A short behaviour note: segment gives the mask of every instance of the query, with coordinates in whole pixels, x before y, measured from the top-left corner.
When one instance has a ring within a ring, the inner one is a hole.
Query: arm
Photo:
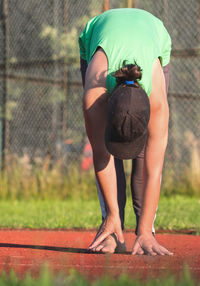
[[[139,226],[139,233],[149,232],[150,234],[152,231],[152,227],[155,214],[158,203],[160,191],[160,184],[163,165],[165,152],[167,144],[168,136],[168,129],[169,111],[165,88],[165,82],[163,72],[161,67],[159,61],[156,61],[153,68],[152,87],[152,92],[150,98],[150,104],[151,114],[149,123],[148,128],[148,138],[146,146],[145,154],[144,169],[144,194],[143,207],[142,214]]]
[[[151,112],[148,130],[148,136],[145,153],[144,170],[144,193],[141,217],[138,230],[138,236],[133,248],[133,254],[141,254],[146,252],[152,255],[160,254],[162,255],[171,253],[157,243],[152,234],[152,226],[159,199],[161,177],[165,152],[168,138],[168,129],[169,111],[166,93],[165,82],[164,75],[159,60],[157,59],[154,64],[152,74],[152,92],[150,98],[150,106]]]
[[[117,198],[117,188],[116,175],[113,158],[107,151],[104,141],[104,137],[106,121],[106,106],[107,102],[106,87],[107,65],[107,58],[102,50],[98,50],[93,57],[87,69],[83,101],[83,107],[86,129],[88,137],[92,146],[95,172],[106,202],[108,214],[105,223],[102,227],[103,234],[98,237],[90,248],[94,247],[107,236],[111,233],[115,232],[118,236],[119,240],[122,242],[124,241],[120,222]]]

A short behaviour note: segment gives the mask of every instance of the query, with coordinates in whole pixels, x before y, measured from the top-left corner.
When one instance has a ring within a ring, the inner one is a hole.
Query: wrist
[[[142,235],[152,235],[152,227],[141,225],[139,225],[137,233],[137,236]]]
[[[107,210],[107,215],[110,216],[115,217],[119,217],[119,209],[115,210],[117,209],[113,208],[115,209],[109,208]]]

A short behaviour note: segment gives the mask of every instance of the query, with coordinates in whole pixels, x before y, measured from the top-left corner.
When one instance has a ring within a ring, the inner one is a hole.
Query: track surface
[[[160,276],[164,276],[170,273],[177,275],[181,275],[186,262],[192,274],[195,278],[200,279],[200,236],[187,235],[159,234],[155,238],[175,254],[171,257],[167,256],[148,257],[150,256],[131,256],[130,253],[133,242],[136,236],[130,232],[125,233],[125,238],[128,252],[124,254],[116,254],[110,255],[87,253],[87,248],[95,236],[95,231],[66,231],[18,230],[0,230],[0,270],[8,271],[13,268],[21,277],[29,270],[33,276],[37,276],[41,267],[46,261],[52,270],[56,272],[61,270],[66,272],[73,267],[81,273],[92,279],[100,277],[106,273],[115,277],[122,273],[127,273],[131,276],[141,278],[146,278]]]

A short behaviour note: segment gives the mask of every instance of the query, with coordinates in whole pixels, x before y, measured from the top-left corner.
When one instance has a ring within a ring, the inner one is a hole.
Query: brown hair
[[[142,70],[134,61],[134,64],[126,64],[126,61],[124,61],[122,67],[119,69],[114,73],[114,78],[115,76],[116,80],[118,86],[121,85],[125,84],[125,81],[134,81],[134,85],[132,86],[139,88],[140,86],[137,80],[142,78]]]

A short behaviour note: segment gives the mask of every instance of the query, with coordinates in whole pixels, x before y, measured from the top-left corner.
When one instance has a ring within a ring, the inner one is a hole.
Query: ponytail
[[[136,63],[132,64],[125,64],[125,60],[123,63],[123,64],[122,68],[121,68],[114,73],[114,76],[116,79],[118,87],[120,85],[126,84],[126,81],[134,81],[133,86],[137,87],[138,88],[140,87],[139,83],[136,81],[139,80],[142,78],[142,70]]]

